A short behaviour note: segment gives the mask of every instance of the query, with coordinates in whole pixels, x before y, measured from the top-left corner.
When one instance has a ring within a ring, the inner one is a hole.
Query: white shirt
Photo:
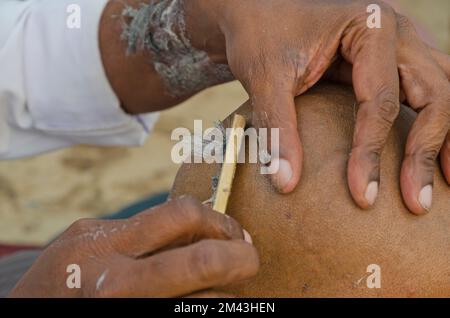
[[[115,94],[110,86],[101,61],[98,39],[99,24],[102,12],[108,0],[0,0],[0,159],[8,159],[31,155],[77,144],[118,145],[134,146],[142,144],[156,121],[158,114],[154,113],[140,116],[132,116],[124,113]],[[80,25],[74,24],[70,4],[76,4],[80,10]]]

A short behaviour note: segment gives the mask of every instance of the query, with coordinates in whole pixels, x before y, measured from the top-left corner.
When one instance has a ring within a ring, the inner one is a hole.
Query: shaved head
[[[280,194],[274,189],[266,176],[260,174],[260,167],[256,164],[238,164],[227,213],[234,218],[251,234],[261,259],[261,268],[256,278],[223,289],[247,297],[312,297],[361,296],[365,297],[386,296],[450,296],[450,188],[444,179],[440,170],[436,168],[433,192],[433,207],[428,215],[416,216],[410,213],[402,201],[399,184],[400,167],[408,132],[416,115],[404,106],[389,137],[381,159],[381,183],[377,200],[373,208],[366,210],[359,209],[352,200],[347,185],[346,170],[351,148],[357,106],[351,87],[321,83],[296,99],[299,131],[305,152],[301,182],[291,194]],[[189,194],[203,201],[212,196],[211,179],[221,167],[209,164],[184,164],[179,171],[172,190],[172,196]],[[248,102],[236,111],[251,120],[252,113],[251,106]],[[370,288],[373,276],[380,274],[381,288]]]

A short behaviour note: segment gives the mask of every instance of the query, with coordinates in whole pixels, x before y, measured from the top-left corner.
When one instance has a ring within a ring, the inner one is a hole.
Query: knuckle
[[[77,233],[84,232],[91,227],[92,227],[93,223],[95,223],[95,220],[86,218],[82,218],[84,219],[79,219],[74,222],[69,228],[68,231],[71,233]]]
[[[368,150],[366,154],[366,159],[367,161],[372,163],[377,172],[380,168],[380,160],[382,149],[383,148],[382,143],[378,142],[368,146]]]
[[[407,17],[401,14],[396,13],[396,22],[397,30],[399,45],[405,50],[411,49],[410,48],[413,43],[421,45],[421,40],[417,33],[414,25],[412,21]]]
[[[196,199],[191,196],[185,196],[173,200],[175,207],[175,215],[185,222],[189,224],[191,227],[196,228],[202,225],[203,219],[204,217],[202,204]]]
[[[434,167],[436,163],[436,159],[444,143],[445,139],[450,127],[450,115],[447,115],[439,108],[431,106],[425,109],[423,114],[418,116],[424,116],[422,122],[426,121],[426,125],[422,123],[419,129],[417,125],[415,130],[411,131],[408,139],[405,156],[416,165],[428,167]]]
[[[394,23],[396,20],[396,14],[394,9],[388,4],[382,1],[377,1],[377,3],[380,7],[381,14],[383,18],[390,22]]]
[[[390,125],[394,122],[397,117],[399,113],[400,109],[399,103],[391,100],[385,100],[381,102],[379,109],[380,114],[382,119],[386,121]]]
[[[243,230],[241,226],[237,221],[230,217],[226,215],[223,218],[223,232],[224,236],[230,239],[233,238],[239,238],[239,239],[243,238]]]
[[[415,30],[413,23],[412,23],[408,17],[398,13],[396,13],[397,26],[400,31],[405,31],[409,33]]]
[[[360,160],[371,163],[371,164],[376,171],[379,171],[381,153],[384,145],[383,141],[379,138],[376,138],[368,140],[364,144],[358,145],[352,148],[351,156],[357,158]]]
[[[420,166],[433,168],[435,164],[435,161],[439,153],[439,150],[435,148],[428,148],[423,146],[421,147],[417,147],[413,149],[406,153],[406,157],[408,158]]]
[[[379,95],[379,111],[381,118],[385,121],[390,125],[394,122],[398,115],[400,110],[400,104],[397,97],[395,93],[387,89],[383,89]]]

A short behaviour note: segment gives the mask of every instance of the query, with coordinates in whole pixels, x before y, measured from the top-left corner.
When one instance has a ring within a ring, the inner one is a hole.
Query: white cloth
[[[98,32],[101,15],[107,0],[0,0],[0,159],[9,159],[32,155],[77,144],[118,145],[134,146],[142,144],[157,119],[158,113],[137,116],[127,115],[121,108],[119,102],[108,81],[102,64],[98,40]],[[70,4],[76,4],[80,10],[80,26],[71,23],[74,11],[70,11]]]

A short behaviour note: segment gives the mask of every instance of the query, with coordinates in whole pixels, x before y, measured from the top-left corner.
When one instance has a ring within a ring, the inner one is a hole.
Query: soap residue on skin
[[[195,93],[213,85],[233,80],[234,78],[227,64],[215,64],[205,52],[193,47],[186,35],[185,19],[183,5],[183,0],[150,0],[149,3],[141,4],[137,9],[127,6],[122,13],[123,18],[131,19],[129,23],[124,25],[122,39],[127,42],[128,53],[135,53],[142,49],[150,52],[155,69],[163,80],[170,94],[175,97],[180,97]]]

